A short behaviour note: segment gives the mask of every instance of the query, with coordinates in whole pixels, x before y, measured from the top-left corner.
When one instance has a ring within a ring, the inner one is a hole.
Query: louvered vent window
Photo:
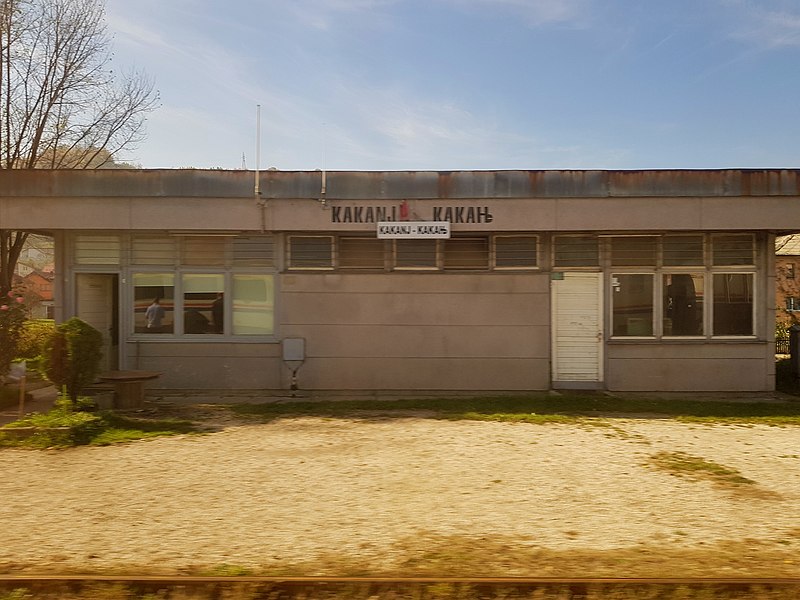
[[[120,237],[116,235],[79,235],[75,237],[74,250],[74,255],[75,263],[79,265],[119,265],[121,258],[121,244]]]
[[[556,267],[593,267],[599,265],[599,249],[598,238],[594,236],[556,236],[554,244],[554,262]]]

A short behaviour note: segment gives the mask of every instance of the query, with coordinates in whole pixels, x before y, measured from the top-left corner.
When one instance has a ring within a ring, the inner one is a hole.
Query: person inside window
[[[158,333],[162,331],[162,322],[165,316],[165,310],[160,304],[160,298],[156,297],[146,310],[145,315],[147,332],[152,333]]]

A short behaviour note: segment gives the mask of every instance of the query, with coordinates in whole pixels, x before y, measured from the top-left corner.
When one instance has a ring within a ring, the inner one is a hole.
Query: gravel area
[[[494,422],[446,421],[412,417],[357,420],[312,418],[281,419],[267,424],[231,425],[216,433],[155,439],[114,446],[42,451],[7,449],[0,450],[0,572],[93,571],[145,567],[152,571],[179,571],[202,565],[227,564],[258,567],[303,561],[329,553],[391,565],[411,540],[454,535],[467,537],[504,536],[526,546],[549,549],[612,549],[655,543],[689,547],[729,540],[778,540],[788,535],[800,536],[800,432],[795,428],[685,425],[669,419],[606,420],[607,426],[510,424]],[[703,481],[677,477],[648,465],[648,458],[659,451],[686,452],[739,470],[759,493],[744,494]]]

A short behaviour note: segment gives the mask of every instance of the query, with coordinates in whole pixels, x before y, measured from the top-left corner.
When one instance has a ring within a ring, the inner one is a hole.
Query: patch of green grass
[[[113,413],[99,413],[80,411],[71,411],[63,406],[58,406],[47,413],[35,413],[24,418],[0,427],[0,446],[31,447],[35,448],[50,447],[68,447],[80,445],[106,445],[142,439],[188,433],[196,430],[194,424],[187,421],[132,418]],[[14,430],[34,428],[34,432],[28,437],[16,435]]]
[[[722,485],[755,485],[756,482],[742,476],[740,472],[735,469],[698,457],[682,452],[659,452],[650,457],[651,461],[656,467],[678,476],[687,476],[694,479],[706,479]]]
[[[640,415],[687,418],[709,423],[716,421],[722,423],[764,423],[786,425],[800,425],[800,403],[736,402],[704,400],[621,397],[599,394],[567,394],[555,396],[545,393],[512,396],[498,396],[439,398],[415,398],[396,400],[350,400],[304,401],[258,404],[241,404],[230,407],[237,414],[250,416],[265,421],[287,416],[353,417],[384,416],[407,416],[409,412],[424,413],[436,418],[486,420],[537,423],[574,423],[577,418]]]

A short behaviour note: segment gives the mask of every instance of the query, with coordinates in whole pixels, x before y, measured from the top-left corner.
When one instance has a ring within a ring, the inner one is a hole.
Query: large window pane
[[[184,321],[184,334],[224,334],[224,276],[220,274],[184,274],[183,279]]]
[[[611,262],[613,266],[656,266],[657,242],[658,238],[649,236],[647,237],[617,237],[611,239]]]
[[[727,335],[753,335],[753,274],[736,273],[732,274],[713,274],[713,334],[722,336]]]
[[[597,266],[599,263],[599,249],[598,238],[594,236],[556,236],[554,244],[554,263],[556,267],[586,267]]]
[[[271,335],[274,331],[274,290],[273,277],[269,275],[233,275],[233,335]]]
[[[134,332],[139,333],[172,333],[174,329],[174,275],[170,273],[134,273],[133,277],[134,293]]]
[[[676,274],[665,274],[663,278],[663,284],[664,336],[698,336],[703,334],[703,314],[704,280],[703,274],[674,273]]]
[[[613,336],[653,336],[653,282],[654,276],[650,274],[617,274],[612,276],[612,286]]]

